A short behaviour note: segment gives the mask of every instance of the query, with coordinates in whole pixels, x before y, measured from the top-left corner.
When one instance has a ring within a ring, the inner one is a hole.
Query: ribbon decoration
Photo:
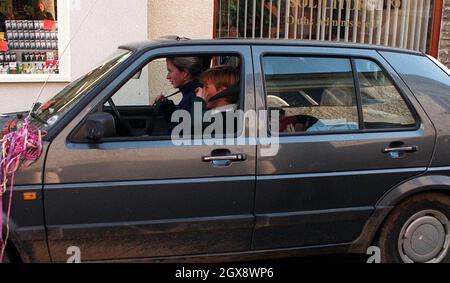
[[[0,210],[1,214],[0,217],[0,262],[2,264],[9,235],[9,228],[13,193],[14,189],[14,180],[15,174],[23,163],[26,168],[39,159],[42,153],[42,132],[38,129],[33,129],[29,123],[28,118],[26,118],[21,126],[20,123],[15,130],[11,131],[12,121],[3,132],[4,136],[0,139]],[[6,216],[5,221],[3,218],[3,198],[7,191],[8,182],[9,184],[9,195],[6,206],[5,212]],[[3,238],[3,227],[4,223],[6,228],[5,234],[5,238]]]

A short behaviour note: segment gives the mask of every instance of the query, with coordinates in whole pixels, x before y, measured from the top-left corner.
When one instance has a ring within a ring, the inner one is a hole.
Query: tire
[[[390,214],[380,230],[378,241],[378,245],[381,251],[381,259],[383,263],[432,263],[449,262],[450,254],[449,250],[450,240],[450,197],[446,195],[437,193],[426,193],[414,196],[404,201]]]

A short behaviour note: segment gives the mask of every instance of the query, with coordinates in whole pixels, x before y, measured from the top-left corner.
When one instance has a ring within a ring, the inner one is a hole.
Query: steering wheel
[[[158,116],[160,112],[161,106],[163,102],[163,100],[159,100],[159,101],[155,103],[154,107],[150,120],[150,122],[147,128],[147,134],[151,136],[153,132],[155,123]]]
[[[123,127],[126,131],[127,136],[132,134],[132,130],[130,125],[123,119],[115,104],[112,99],[113,98],[109,98],[108,101],[113,111],[114,116],[116,117],[119,122]]]

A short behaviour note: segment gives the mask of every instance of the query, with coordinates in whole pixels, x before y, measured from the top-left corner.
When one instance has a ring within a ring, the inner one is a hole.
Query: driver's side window
[[[199,56],[178,56],[154,59],[127,81],[117,92],[113,94],[103,106],[102,112],[108,113],[113,116],[116,130],[113,138],[144,137],[168,138],[176,125],[170,120],[175,110],[191,111],[199,88],[203,89],[203,83],[201,82],[202,74],[211,69],[219,66],[236,70],[236,83],[239,84],[240,70],[241,65],[239,56],[223,56],[201,55]],[[235,103],[238,106],[237,100],[241,100],[238,92]]]
[[[151,134],[153,136],[166,136],[169,130],[166,123],[154,111],[153,103],[159,94],[168,94],[175,91],[168,80],[166,80],[167,73],[166,58],[162,58],[153,60],[139,71],[112,96],[103,106],[103,112],[108,112],[114,116],[116,128],[116,137],[137,137]],[[174,97],[174,102],[178,103],[178,97]],[[153,126],[158,124],[158,128]]]
[[[132,106],[147,106],[151,105],[159,94],[172,92],[175,90],[167,79],[166,81],[167,71],[166,61],[165,58],[160,58],[152,61],[148,64],[113,95],[113,101],[117,107]]]

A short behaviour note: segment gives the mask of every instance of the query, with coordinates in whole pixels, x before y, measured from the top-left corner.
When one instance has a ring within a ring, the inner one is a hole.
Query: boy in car
[[[224,130],[228,131],[231,127],[231,125],[226,126],[226,115],[227,113],[236,111],[238,107],[239,93],[239,72],[237,69],[230,66],[216,66],[206,71],[201,75],[200,79],[204,87],[196,90],[197,97],[193,100],[194,105],[191,112],[192,118],[194,118],[196,109],[201,109],[202,111],[201,115],[202,119],[207,110],[211,110],[211,115],[222,114],[224,126]],[[211,123],[203,123],[203,130]],[[201,104],[201,108],[197,106],[199,104]]]

